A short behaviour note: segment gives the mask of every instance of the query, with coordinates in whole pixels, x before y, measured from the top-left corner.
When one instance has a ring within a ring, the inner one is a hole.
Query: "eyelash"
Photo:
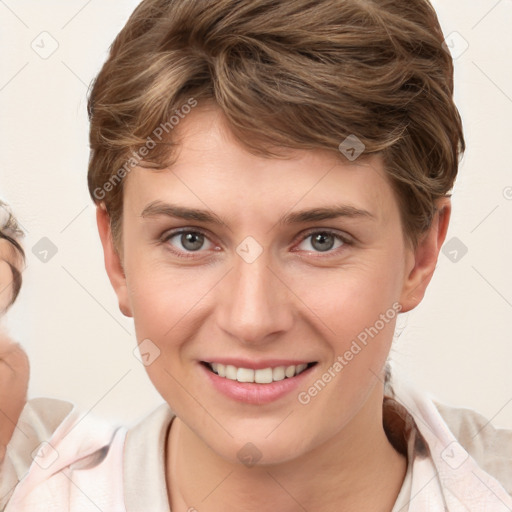
[[[337,232],[329,229],[312,229],[301,235],[298,241],[299,243],[316,234],[323,234],[332,236],[342,242],[341,246],[335,249],[332,249],[323,253],[320,251],[306,251],[309,252],[314,252],[318,254],[316,257],[328,257],[338,253],[339,251],[348,246],[353,245],[353,241],[346,236],[343,236]],[[208,235],[200,229],[195,228],[193,229],[181,229],[171,232],[166,233],[161,239],[161,243],[166,244],[166,245],[172,253],[181,258],[185,259],[196,258],[195,253],[203,252],[201,250],[184,252],[178,251],[171,247],[168,243],[171,239],[179,235],[188,234],[200,234],[210,241]],[[295,240],[294,243],[296,245]]]

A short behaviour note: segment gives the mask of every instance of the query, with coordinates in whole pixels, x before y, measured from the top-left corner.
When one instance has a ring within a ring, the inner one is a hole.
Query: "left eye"
[[[332,249],[336,249],[346,244],[345,240],[344,240],[338,235],[334,233],[326,231],[317,232],[311,233],[305,237],[302,243],[297,247],[301,248],[301,245],[306,244],[313,248],[303,248],[300,250],[323,252],[331,251]]]

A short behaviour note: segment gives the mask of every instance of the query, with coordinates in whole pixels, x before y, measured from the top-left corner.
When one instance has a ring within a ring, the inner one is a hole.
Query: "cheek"
[[[401,307],[398,302],[400,286],[400,281],[393,266],[368,265],[355,267],[350,271],[333,273],[330,279],[315,283],[304,283],[303,292],[304,301],[309,307],[309,322],[315,321],[319,333],[317,342],[328,356],[320,372],[299,390],[298,401],[309,414],[305,417],[303,426],[314,431],[321,429],[317,423],[328,412],[331,422],[330,429],[335,432],[349,421],[366,401],[374,386],[382,380],[381,373],[390,352],[397,317]]]
[[[138,328],[138,336],[153,337],[160,339],[176,324],[180,322],[208,290],[210,277],[212,273],[199,267],[187,266],[185,261],[181,266],[178,262],[171,264],[163,248],[151,246],[148,242],[138,240],[137,233],[126,235],[126,246],[125,269],[128,292],[136,328]]]
[[[293,288],[307,307],[319,320],[331,337],[345,341],[357,335],[366,328],[374,325],[381,315],[391,310],[390,317],[394,311],[393,306],[399,299],[402,285],[401,271],[402,265],[399,256],[375,253],[364,260],[352,265],[336,269],[322,270],[312,273],[305,273],[301,276],[294,277]]]
[[[203,275],[199,272],[189,272],[181,270],[173,272],[161,267],[155,266],[133,275],[127,280],[136,326],[140,328],[142,334],[147,336],[151,335],[159,339],[165,336],[170,331],[179,327],[193,308],[195,316],[202,297],[208,292],[208,276]]]
[[[0,259],[0,315],[8,307],[12,299],[13,293],[12,281],[13,279],[12,272],[8,264]]]
[[[146,371],[155,388],[160,392],[164,399],[177,408],[183,399],[186,403],[186,394],[182,395],[183,389],[193,389],[193,372],[190,372],[190,363],[195,355],[191,352],[195,345],[193,341],[200,336],[201,326],[205,325],[212,308],[208,309],[208,293],[220,278],[215,272],[189,268],[178,269],[153,261],[146,264],[142,258],[137,266],[133,265],[127,271],[128,292],[130,296],[135,330],[138,343],[150,339],[150,347],[157,346],[153,349],[159,356],[153,363],[146,365]]]
[[[130,296],[136,336],[139,343],[145,343],[150,353],[158,355],[155,360],[145,365],[146,372],[155,387],[166,401],[181,411],[181,402],[186,403],[186,394],[182,396],[182,388],[191,389],[190,372],[182,371],[182,366],[186,358],[183,352],[188,346],[187,342],[197,333],[198,325],[196,321],[200,306],[200,301],[205,292],[202,280],[186,272],[171,271],[167,268],[156,265],[140,265],[135,270],[133,266],[127,276],[128,292]],[[187,321],[194,316],[194,322]]]
[[[322,397],[317,402],[318,406],[332,401],[353,401],[352,405],[346,403],[346,410],[350,410],[366,394],[381,372],[390,351],[397,317],[402,306],[398,303],[401,288],[400,259],[375,255],[365,263],[327,273],[318,274],[316,279],[297,279],[296,287],[302,282],[299,292],[308,308],[303,310],[310,324],[315,323],[318,341],[329,356],[325,364],[325,371],[330,371],[320,385],[312,391],[312,396],[328,382],[328,391],[322,393]]]

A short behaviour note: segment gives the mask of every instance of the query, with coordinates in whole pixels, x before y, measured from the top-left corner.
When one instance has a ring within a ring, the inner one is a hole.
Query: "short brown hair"
[[[436,13],[428,0],[143,0],[112,44],[109,57],[91,88],[89,103],[91,156],[88,177],[89,190],[96,204],[104,202],[110,216],[114,241],[120,242],[123,195],[123,182],[130,169],[127,164],[147,143],[158,126],[169,126],[168,135],[145,155],[140,165],[161,168],[167,167],[174,141],[169,119],[188,103],[211,101],[222,111],[235,137],[250,150],[266,156],[277,156],[276,148],[336,150],[347,137],[355,135],[365,146],[364,155],[380,154],[400,205],[404,232],[414,244],[431,223],[437,199],[449,194],[456,177],[461,153],[465,150],[462,122],[453,100],[453,61],[443,46],[443,36]]]

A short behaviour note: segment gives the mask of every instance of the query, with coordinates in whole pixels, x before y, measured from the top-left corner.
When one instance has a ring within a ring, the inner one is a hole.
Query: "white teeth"
[[[251,369],[239,368],[237,370],[236,376],[236,380],[240,382],[254,382],[254,370]]]
[[[224,377],[226,376],[226,367],[224,365],[220,364],[218,364],[218,372],[219,376]]]
[[[296,370],[297,374],[301,373],[306,369],[308,365],[306,364],[300,364],[302,365],[298,365]]]
[[[283,367],[278,367],[273,369],[272,376],[273,381],[279,381],[284,379],[285,377],[285,368]]]
[[[277,381],[283,380],[286,378],[291,378],[301,373],[307,368],[307,364],[284,366],[254,370],[245,368],[238,368],[232,365],[225,365],[218,363],[211,363],[210,366],[216,374],[222,377],[240,382],[266,384]]]
[[[259,369],[254,371],[255,376],[254,381],[254,382],[262,384],[271,383],[273,380],[273,369],[271,368],[267,368],[265,369]]]
[[[296,369],[294,365],[286,367],[285,372],[285,376],[289,378],[293,377],[295,375],[295,371]]]
[[[231,365],[226,365],[225,370],[225,377],[231,380],[237,380],[237,368]]]

